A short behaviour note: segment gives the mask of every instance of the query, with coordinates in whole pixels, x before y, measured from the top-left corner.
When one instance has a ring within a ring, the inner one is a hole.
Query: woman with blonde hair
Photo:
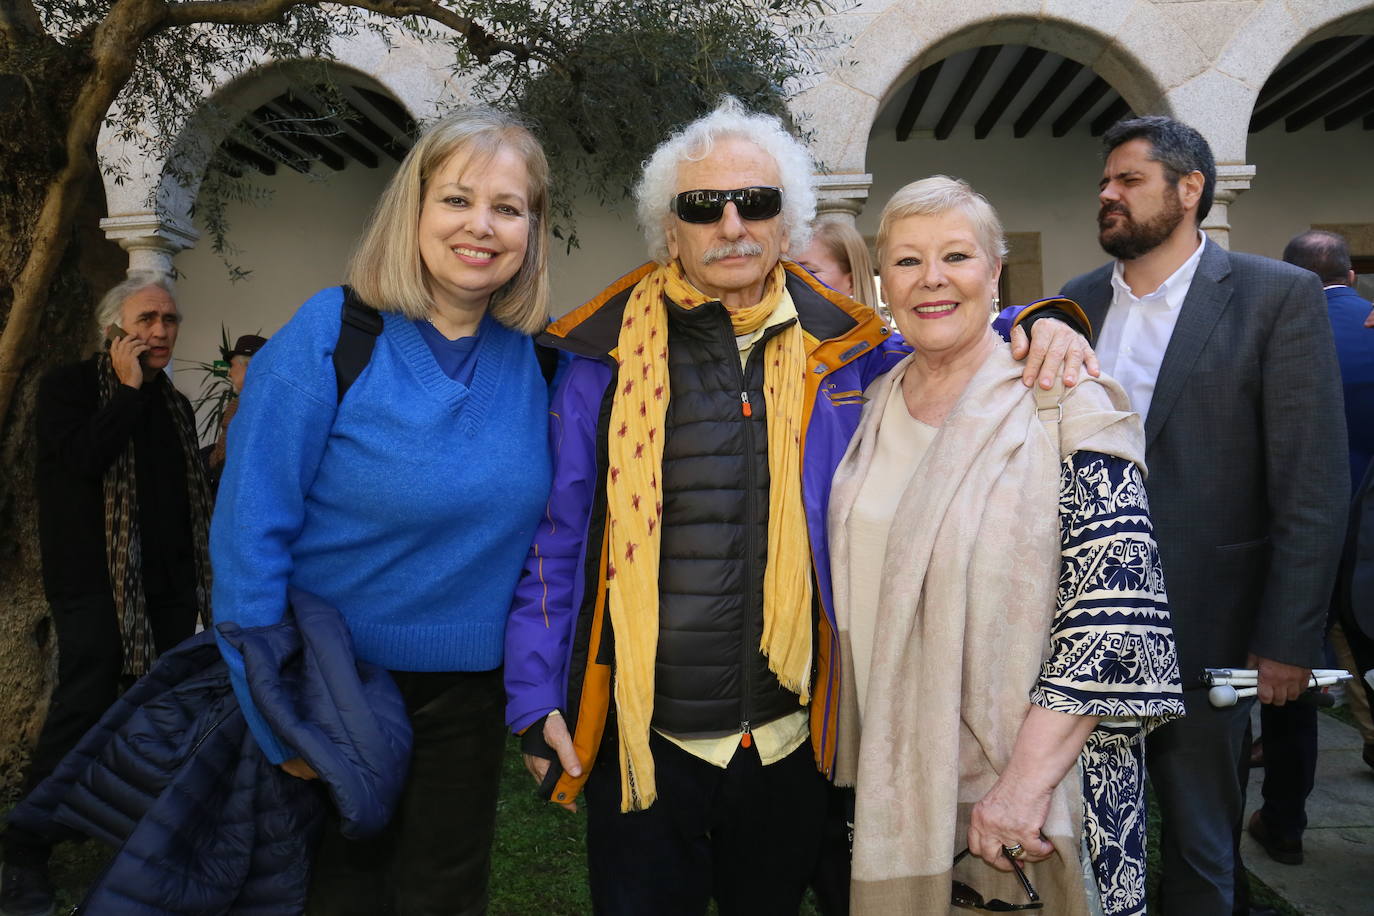
[[[278,623],[287,610],[289,588],[313,594],[337,609],[349,627],[358,659],[389,669],[405,701],[415,737],[410,774],[393,820],[381,837],[356,843],[328,833],[312,868],[310,913],[484,913],[504,736],[503,639],[512,594],[549,486],[547,388],[530,337],[547,319],[548,165],[530,129],[510,115],[483,108],[451,113],[425,130],[387,187],[348,268],[348,285],[320,291],[255,355],[228,442],[228,458],[211,531],[215,619],[245,629]],[[314,779],[311,762],[279,739],[255,706],[238,652],[219,640],[252,733],[268,758],[294,777]]]
[[[833,586],[843,662],[837,782],[856,785],[851,905],[864,914],[947,912],[953,908],[1006,910],[1041,908],[1060,915],[1144,913],[1143,739],[1151,728],[1183,713],[1176,652],[1143,483],[1143,432],[1118,383],[1105,377],[1048,393],[1023,386],[1021,369],[989,323],[1006,245],[995,210],[964,182],[939,175],[901,188],[882,213],[877,245],[883,294],[914,353],[870,385],[859,429],[836,472],[829,509]]]
[[[850,219],[834,215],[818,217],[813,223],[810,244],[793,259],[827,286],[873,308],[877,308],[879,304],[874,282],[874,272],[867,244]]]

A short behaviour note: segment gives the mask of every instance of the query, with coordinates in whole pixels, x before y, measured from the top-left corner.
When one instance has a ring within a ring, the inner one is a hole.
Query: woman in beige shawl
[[[863,420],[835,477],[829,517],[837,617],[844,654],[838,782],[857,788],[851,894],[854,913],[930,914],[994,899],[1025,906],[1031,899],[1011,871],[1016,864],[1037,888],[1047,912],[1129,914],[1144,912],[1143,735],[1182,710],[1175,646],[1145,497],[1142,427],[1115,381],[1087,379],[1066,393],[1026,389],[1019,366],[989,324],[1006,244],[995,211],[964,182],[937,176],[901,188],[884,210],[877,239],[882,295],[915,353],[869,387]]]

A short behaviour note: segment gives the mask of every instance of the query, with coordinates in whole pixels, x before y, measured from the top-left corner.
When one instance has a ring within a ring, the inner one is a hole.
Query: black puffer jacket
[[[664,508],[660,572],[660,625],[655,674],[654,727],[679,735],[735,731],[745,723],[755,727],[801,707],[795,694],[780,687],[760,649],[763,630],[763,583],[767,554],[769,486],[766,407],[763,386],[764,342],[787,325],[770,328],[753,348],[744,372],[726,309],[714,302],[688,312],[668,303],[670,398],[663,463]],[[744,416],[742,392],[747,390],[751,416]]]

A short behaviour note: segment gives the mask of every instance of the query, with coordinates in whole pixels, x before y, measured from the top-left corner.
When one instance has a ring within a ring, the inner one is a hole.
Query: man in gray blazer
[[[1216,164],[1199,132],[1167,117],[1147,117],[1119,123],[1105,136],[1106,165],[1100,182],[1099,243],[1117,260],[1067,283],[1062,294],[1080,303],[1098,331],[1094,341],[1102,367],[1122,383],[1145,424],[1148,488],[1185,686],[1197,686],[1202,667],[1258,668],[1260,701],[1280,705],[1298,697],[1321,656],[1322,637],[1341,543],[1349,485],[1339,372],[1321,285],[1312,274],[1275,260],[1229,252],[1205,237],[1198,227],[1212,204]],[[1163,830],[1162,911],[1169,916],[1224,916],[1245,911],[1244,874],[1233,851],[1243,811],[1242,781],[1250,703],[1213,710],[1203,690],[1185,690],[1186,717],[1157,729],[1146,742],[1147,767],[1160,804]]]

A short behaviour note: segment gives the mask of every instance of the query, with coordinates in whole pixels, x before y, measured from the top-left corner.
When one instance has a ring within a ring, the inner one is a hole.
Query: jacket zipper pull
[[[747,749],[752,746],[753,742],[750,723],[747,720],[741,723],[742,732],[740,746]]]
[[[749,399],[748,391],[741,391],[742,411],[744,417],[752,417],[752,408]],[[749,744],[745,744],[746,748]]]

